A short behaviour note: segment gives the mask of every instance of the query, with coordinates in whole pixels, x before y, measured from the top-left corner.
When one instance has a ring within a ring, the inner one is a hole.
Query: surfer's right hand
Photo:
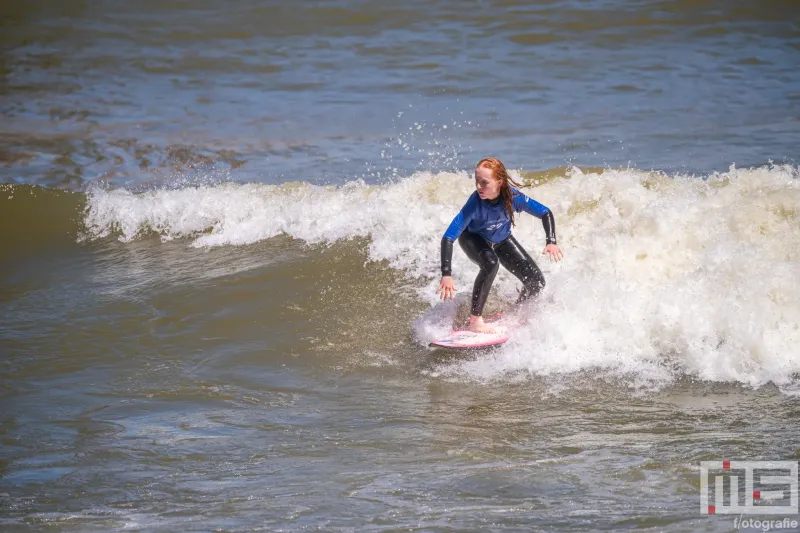
[[[448,297],[453,301],[456,290],[453,280],[452,276],[443,276],[440,282],[440,285],[436,292],[437,294],[441,293],[441,299],[445,301]]]

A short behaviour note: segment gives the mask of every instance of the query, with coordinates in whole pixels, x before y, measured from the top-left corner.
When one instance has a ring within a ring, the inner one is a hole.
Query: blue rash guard
[[[493,244],[499,243],[506,239],[511,233],[511,224],[508,215],[505,211],[502,201],[493,202],[488,200],[482,200],[476,190],[469,198],[459,213],[453,220],[443,237],[455,242],[465,229],[478,234]],[[514,212],[524,211],[541,219],[551,211],[547,207],[531,199],[516,189],[512,188],[514,194],[513,201]]]
[[[475,190],[460,211],[453,220],[442,238],[442,276],[451,275],[452,244],[462,233],[465,229],[472,233],[478,234],[492,244],[498,244],[507,239],[511,233],[511,221],[504,209],[503,202],[497,200],[493,201],[481,199]],[[548,244],[556,244],[555,223],[550,209],[534,200],[512,187],[513,195],[512,205],[515,212],[524,211],[541,219],[544,227]]]

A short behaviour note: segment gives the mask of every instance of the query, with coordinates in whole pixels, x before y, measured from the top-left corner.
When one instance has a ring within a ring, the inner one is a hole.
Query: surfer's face
[[[495,179],[490,168],[482,167],[477,167],[475,173],[475,179],[476,189],[481,199],[492,200],[499,196],[501,184],[499,180]]]

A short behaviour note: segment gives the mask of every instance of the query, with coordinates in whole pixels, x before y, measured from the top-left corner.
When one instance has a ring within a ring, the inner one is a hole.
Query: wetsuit
[[[524,288],[520,296],[520,301],[535,295],[545,286],[544,276],[537,265],[511,234],[511,224],[500,197],[492,201],[481,199],[476,191],[471,196],[445,232],[441,242],[441,266],[442,276],[451,276],[451,268],[453,243],[457,238],[460,245],[469,258],[481,268],[475,281],[472,298],[471,314],[477,316],[482,314],[484,305],[500,264],[522,281]],[[541,219],[546,234],[547,244],[556,244],[555,222],[551,211],[545,206],[531,199],[513,187],[513,208],[515,212],[524,211]]]

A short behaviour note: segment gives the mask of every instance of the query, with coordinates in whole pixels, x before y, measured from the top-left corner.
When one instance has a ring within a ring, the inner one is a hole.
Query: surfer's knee
[[[481,255],[481,269],[488,274],[496,274],[499,268],[499,261],[497,256],[494,252],[490,251],[484,251]]]

